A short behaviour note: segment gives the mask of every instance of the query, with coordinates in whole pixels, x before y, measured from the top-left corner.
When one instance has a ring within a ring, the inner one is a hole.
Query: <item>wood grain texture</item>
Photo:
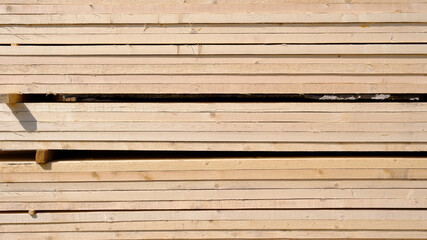
[[[368,144],[373,144],[372,147],[390,144],[403,144],[410,143],[422,150],[427,141],[427,136],[424,129],[426,107],[424,103],[25,103],[11,106],[4,104],[0,106],[0,113],[3,117],[0,126],[1,131],[0,142],[3,149],[10,149],[12,143],[16,146],[20,145],[27,149],[58,149],[58,145],[52,148],[48,145],[56,142],[66,149],[76,149],[84,143],[97,149],[96,144],[113,143],[117,144],[111,150],[131,149],[136,150],[183,150],[182,146],[189,146],[193,150],[231,150],[236,151],[245,148],[249,150],[258,145],[265,150],[264,144],[272,144],[267,151],[283,151],[282,147],[276,148],[274,144],[288,145],[288,151],[299,149],[298,144],[307,143],[306,150],[310,145],[326,146],[330,145],[332,150],[343,144],[351,144],[355,147],[359,145],[361,151]],[[75,143],[64,144],[71,141]],[[241,145],[228,145],[232,143]]]
[[[311,212],[317,209],[332,209],[336,208],[347,209],[379,209],[383,208],[392,209],[416,209],[426,208],[427,204],[427,200],[422,198],[412,199],[386,199],[382,198],[376,199],[294,199],[276,200],[272,199],[242,200],[223,200],[181,201],[177,200],[171,201],[120,201],[116,202],[112,201],[104,202],[42,202],[0,202],[0,211],[28,211],[28,209],[36,209],[40,211],[50,211],[60,209],[66,211],[109,211],[113,210],[117,211],[128,210],[173,210],[178,211],[183,209],[192,210],[198,210],[202,209],[211,210],[222,209],[227,210],[268,209],[310,209]],[[399,228],[395,225],[388,225],[389,228]],[[3,228],[0,224],[0,233]],[[397,223],[404,223],[400,221]]]
[[[54,159],[54,155],[55,155],[53,151],[44,149],[40,149],[36,151],[35,159],[36,163],[41,164],[45,164],[50,161]]]
[[[173,24],[212,23],[216,24],[237,23],[321,23],[402,23],[425,22],[425,13],[421,12],[379,12],[352,14],[354,13],[310,13],[304,12],[302,13],[248,13],[238,13],[234,14],[230,13],[219,13],[205,14],[201,13],[163,14],[61,14],[39,15],[0,15],[0,21],[2,25],[21,24],[47,24],[51,25],[64,24]]]
[[[290,238],[291,239],[362,239],[366,238],[383,239],[419,239],[425,237],[425,231],[338,231],[285,231],[281,230],[277,231],[237,231],[138,231],[122,232],[118,233],[114,232],[78,232],[56,233],[1,233],[0,237],[10,239],[14,237],[25,240],[30,239],[43,239],[48,238],[55,239],[62,239],[66,240],[79,238],[92,239],[141,239],[141,237],[148,239],[169,239],[173,238],[188,239],[236,239],[247,238],[276,239]]]
[[[181,234],[185,240],[203,236],[218,238],[230,231],[230,236],[246,236],[254,238],[274,237],[276,233],[294,231],[297,238],[307,238],[307,232],[312,236],[370,238],[378,232],[392,232],[389,238],[398,236],[406,239],[423,236],[426,223],[424,209],[427,203],[425,197],[427,160],[423,157],[302,157],[226,158],[168,158],[110,159],[102,156],[90,159],[80,159],[70,158],[41,165],[36,164],[29,155],[13,159],[4,154],[0,161],[0,235],[14,239],[29,238],[30,232],[35,239],[47,237],[52,238],[72,238],[83,232],[89,240],[104,237],[126,236],[131,233],[139,233],[139,237],[171,237],[167,233]],[[36,212],[33,216],[21,213],[28,210]]]
[[[7,96],[78,94],[169,94],[176,96],[222,94],[240,95],[315,94],[321,99],[316,102],[136,102],[38,102],[4,101],[0,105],[0,150],[37,150],[36,161],[32,152],[16,154],[0,151],[0,239],[20,240],[115,239],[425,239],[427,235],[427,160],[423,154],[407,152],[427,152],[427,104],[422,100],[427,91],[427,0],[61,0],[0,0],[0,93]],[[164,151],[163,157],[150,156],[151,152],[103,154],[59,151],[53,160],[49,156],[55,150],[129,150]],[[370,94],[370,102],[319,102],[324,100],[341,97],[336,94],[351,94],[343,99],[350,100],[360,94]],[[388,102],[395,94],[407,94],[411,102]],[[210,151],[211,157],[190,155],[190,151]],[[251,155],[239,156],[235,152],[257,152]],[[315,156],[318,151],[334,153],[330,155]],[[224,155],[226,151],[234,152],[231,158]],[[307,152],[298,157],[294,152]]]
[[[378,96],[387,96],[384,94],[422,94],[427,92],[427,78],[422,75],[361,75],[357,76],[347,75],[338,76],[334,75],[266,75],[261,76],[253,75],[240,76],[236,75],[95,75],[3,75],[0,79],[0,92],[7,93],[41,94],[45,93],[82,94],[88,93],[99,94],[113,94],[117,93],[124,94],[299,94],[303,93],[312,94],[342,94],[363,93],[378,94]],[[14,61],[31,63],[35,61],[42,61],[42,59],[19,59],[7,58],[8,62]],[[76,61],[85,61],[89,64],[93,61],[104,61],[100,59],[86,59],[81,57],[77,59],[68,59],[67,62]],[[61,57],[59,60],[55,58],[51,60],[64,61]],[[126,61],[126,58],[119,58],[120,61]],[[148,59],[155,62],[155,59]],[[168,59],[161,59],[167,62]]]
[[[0,14],[35,14],[39,15],[60,14],[86,14],[90,13],[95,14],[105,14],[126,13],[130,14],[169,13],[206,13],[210,14],[217,13],[245,13],[249,12],[254,13],[284,13],[307,12],[332,13],[337,12],[343,13],[378,12],[396,12],[396,8],[401,12],[427,12],[427,4],[423,3],[410,3],[378,4],[372,3],[368,5],[356,3],[350,4],[334,3],[336,4],[324,4],[314,3],[310,4],[270,2],[269,4],[254,2],[245,2],[211,3],[213,4],[199,3],[163,3],[161,4],[148,2],[144,4],[143,3],[128,5],[124,4],[120,5],[98,4],[84,4],[80,5],[76,4],[54,4],[50,5],[46,4],[42,5],[37,4],[33,5],[9,4],[0,7]]]
[[[343,45],[334,44],[304,45],[186,45],[167,45],[163,44],[155,45],[108,45],[78,46],[74,45],[58,46],[53,45],[47,46],[30,46],[26,45],[16,46],[0,46],[0,55],[5,56],[17,56],[40,55],[49,56],[66,55],[77,56],[84,55],[88,56],[111,55],[296,55],[300,54],[302,55],[321,54],[326,55],[330,54],[365,55],[426,55],[426,43],[413,45],[409,44],[383,44]],[[22,40],[17,40],[17,42],[22,42]],[[190,38],[195,40],[195,37]]]

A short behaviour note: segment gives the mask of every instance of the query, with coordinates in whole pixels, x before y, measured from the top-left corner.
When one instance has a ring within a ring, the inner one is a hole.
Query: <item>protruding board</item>
[[[19,103],[23,102],[23,95],[21,94],[0,94],[0,103],[4,103],[9,104]]]
[[[54,151],[48,150],[38,150],[36,151],[36,155],[35,157],[36,163],[40,164],[44,164],[52,160],[53,160],[54,156]]]

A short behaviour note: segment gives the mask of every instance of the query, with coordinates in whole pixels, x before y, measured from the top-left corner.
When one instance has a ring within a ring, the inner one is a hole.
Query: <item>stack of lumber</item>
[[[0,163],[0,211],[0,239],[166,239],[170,238],[189,239],[229,239],[233,238],[284,239],[425,239],[427,235],[427,159],[423,157],[324,157],[192,158],[176,158],[172,153],[170,158],[133,158],[118,160],[108,158],[76,159],[72,158],[40,165],[27,158],[12,159],[6,155]]]
[[[132,239],[427,239],[427,29],[427,0],[0,0],[0,151],[0,239],[23,240]],[[163,157],[149,157],[150,151],[163,151]],[[84,150],[120,150],[102,154]],[[132,101],[114,100],[118,96]],[[38,157],[34,163],[34,149]]]
[[[140,93],[188,93],[192,94],[227,93],[242,94],[261,93],[266,94],[309,93],[427,93],[426,76],[427,33],[426,22],[427,2],[423,0],[315,0],[311,1],[287,0],[139,0],[0,0],[0,94],[21,93]]]
[[[427,103],[401,103],[397,102],[367,103],[362,102],[352,103],[321,103],[317,102],[293,103],[178,103],[99,103],[36,103],[6,104],[0,105],[0,144],[3,149],[76,149],[99,150],[179,150],[242,151],[427,151]]]
[[[333,94],[371,94],[373,99],[386,99],[395,94],[427,94],[427,22],[427,2],[423,0],[400,1],[392,0],[363,0],[355,1],[333,0],[300,1],[294,0],[249,0],[245,1],[177,0],[148,1],[130,0],[77,0],[73,1],[51,0],[0,0],[0,78],[0,93],[7,97],[0,105],[0,148],[9,150],[32,149],[190,150],[269,151],[426,151],[427,135],[425,131],[427,105],[423,103],[205,103],[136,104],[116,103],[14,103],[23,101],[19,94],[303,94],[324,94],[323,99],[334,99]]]
[[[0,93],[10,97],[0,107],[0,132],[0,148],[12,150],[23,149],[93,149],[138,150],[323,151],[422,151],[426,149],[427,136],[424,132],[426,121],[427,105],[423,103],[353,103],[244,103],[203,103],[140,104],[112,103],[13,103],[22,101],[19,94],[318,94],[326,94],[322,99],[334,99],[333,94],[372,94],[372,99],[387,99],[392,94],[427,94],[427,22],[427,2],[423,0],[400,1],[392,0],[365,0],[361,1],[323,0],[304,2],[293,0],[249,0],[245,1],[177,0],[148,1],[128,0],[109,1],[101,0],[23,0],[17,1],[1,0],[0,19],[0,65]]]

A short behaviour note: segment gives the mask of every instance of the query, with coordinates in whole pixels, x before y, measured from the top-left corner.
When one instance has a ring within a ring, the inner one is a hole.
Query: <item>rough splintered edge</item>
[[[370,99],[377,100],[384,100],[389,98],[392,96],[389,94],[376,94],[375,96]]]
[[[317,100],[356,100],[361,98],[360,96],[354,97],[356,96],[342,97],[334,95],[324,95]],[[392,96],[389,94],[377,94],[372,97],[369,99],[376,100],[385,100],[390,98]],[[410,100],[419,100],[419,98],[410,98]]]
[[[321,100],[356,100],[356,97],[352,96],[348,97],[341,97],[334,95],[325,95],[318,99]]]

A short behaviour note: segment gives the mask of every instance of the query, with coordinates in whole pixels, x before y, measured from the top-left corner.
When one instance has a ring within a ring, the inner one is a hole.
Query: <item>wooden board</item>
[[[402,23],[425,22],[425,12],[364,12],[356,14],[348,13],[316,13],[298,12],[296,13],[222,13],[224,14],[217,13],[207,14],[203,13],[155,14],[60,14],[38,15],[0,15],[0,21],[2,25],[21,24],[44,24],[54,25],[63,24],[194,24],[203,24],[207,23],[214,24],[245,23],[247,24],[278,23],[376,23]]]
[[[249,4],[256,3],[280,3],[284,4],[295,3],[301,3],[336,4],[348,4],[348,0],[216,0],[215,2],[211,0],[75,0],[71,2],[66,0],[1,0],[0,3],[5,4],[20,4],[24,5],[29,4],[37,4],[39,5],[50,4],[106,4],[121,5],[125,4],[146,3],[155,3],[168,4],[177,3],[200,4],[212,4],[217,3],[221,4],[228,3],[245,3]],[[352,0],[352,3],[366,3],[364,4],[382,3],[389,4],[402,3],[402,0]],[[407,0],[403,3],[426,3],[426,0]]]
[[[332,95],[331,93],[340,94],[363,93],[378,94],[379,97],[397,93],[410,94],[422,94],[427,92],[427,78],[423,75],[401,76],[379,75],[340,76],[332,75],[266,75],[260,76],[252,75],[239,76],[235,75],[145,75],[40,75],[3,75],[0,79],[0,93],[54,93],[83,94],[87,93],[104,94],[223,94],[294,94],[299,93]],[[8,62],[15,60],[9,57]],[[79,57],[79,61],[85,60]]]
[[[396,12],[397,8],[401,12],[406,12],[410,13],[417,12],[427,12],[427,4],[423,3],[406,3],[382,4],[375,3],[367,4],[354,3],[350,4],[339,3],[335,3],[331,5],[327,3],[320,4],[316,3],[309,4],[276,2],[272,1],[268,4],[256,2],[230,2],[226,3],[211,3],[211,4],[192,2],[193,3],[152,3],[148,2],[144,3],[114,5],[104,4],[65,4],[28,4],[24,5],[18,4],[11,4],[0,6],[0,14],[8,15],[21,14],[19,15],[28,14],[42,15],[57,14],[87,14],[91,13],[96,14],[110,14],[119,13],[138,14],[161,13],[206,13],[210,14],[217,13],[245,13],[249,12],[262,13],[284,13],[307,12],[329,13],[340,12],[348,13],[371,12]]]
[[[427,39],[427,33],[371,33],[367,34],[363,33],[333,33],[321,35],[319,33],[285,34],[195,34],[123,34],[119,35],[115,34],[31,34],[5,35],[0,41],[1,44],[9,44],[13,43],[24,44],[47,44],[51,43],[60,44],[80,44],[84,43],[89,44],[174,44],[178,43],[183,44],[228,44],[232,43],[237,44],[272,44],[295,43],[425,43]],[[285,49],[291,52],[301,48],[301,54],[308,52],[320,52],[319,47],[329,47],[327,46],[309,47],[311,46],[290,47],[282,48],[283,53]],[[384,48],[391,48],[389,54],[410,53],[422,54],[411,50],[410,46],[406,47],[407,51],[403,49],[399,52],[384,44]],[[342,47],[341,54],[348,54],[358,48],[354,47],[346,51]],[[372,53],[381,54],[380,49],[371,47]],[[215,48],[204,47],[208,53],[213,52]],[[227,51],[227,47],[223,49],[232,55],[233,51]],[[369,53],[369,48],[363,51]],[[264,48],[266,53],[268,48]],[[325,52],[329,49],[324,49]],[[334,51],[329,52],[334,54]]]
[[[69,240],[78,238],[93,239],[141,239],[141,237],[145,239],[171,239],[175,238],[184,239],[243,239],[241,238],[250,239],[256,238],[265,239],[351,239],[364,239],[368,238],[381,239],[422,239],[425,235],[425,231],[338,231],[285,231],[281,230],[277,231],[239,231],[234,231],[150,231],[144,231],[114,232],[77,232],[55,233],[8,233],[0,234],[0,237],[8,239],[16,237],[23,240],[42,239],[50,238],[51,239],[60,239]]]

